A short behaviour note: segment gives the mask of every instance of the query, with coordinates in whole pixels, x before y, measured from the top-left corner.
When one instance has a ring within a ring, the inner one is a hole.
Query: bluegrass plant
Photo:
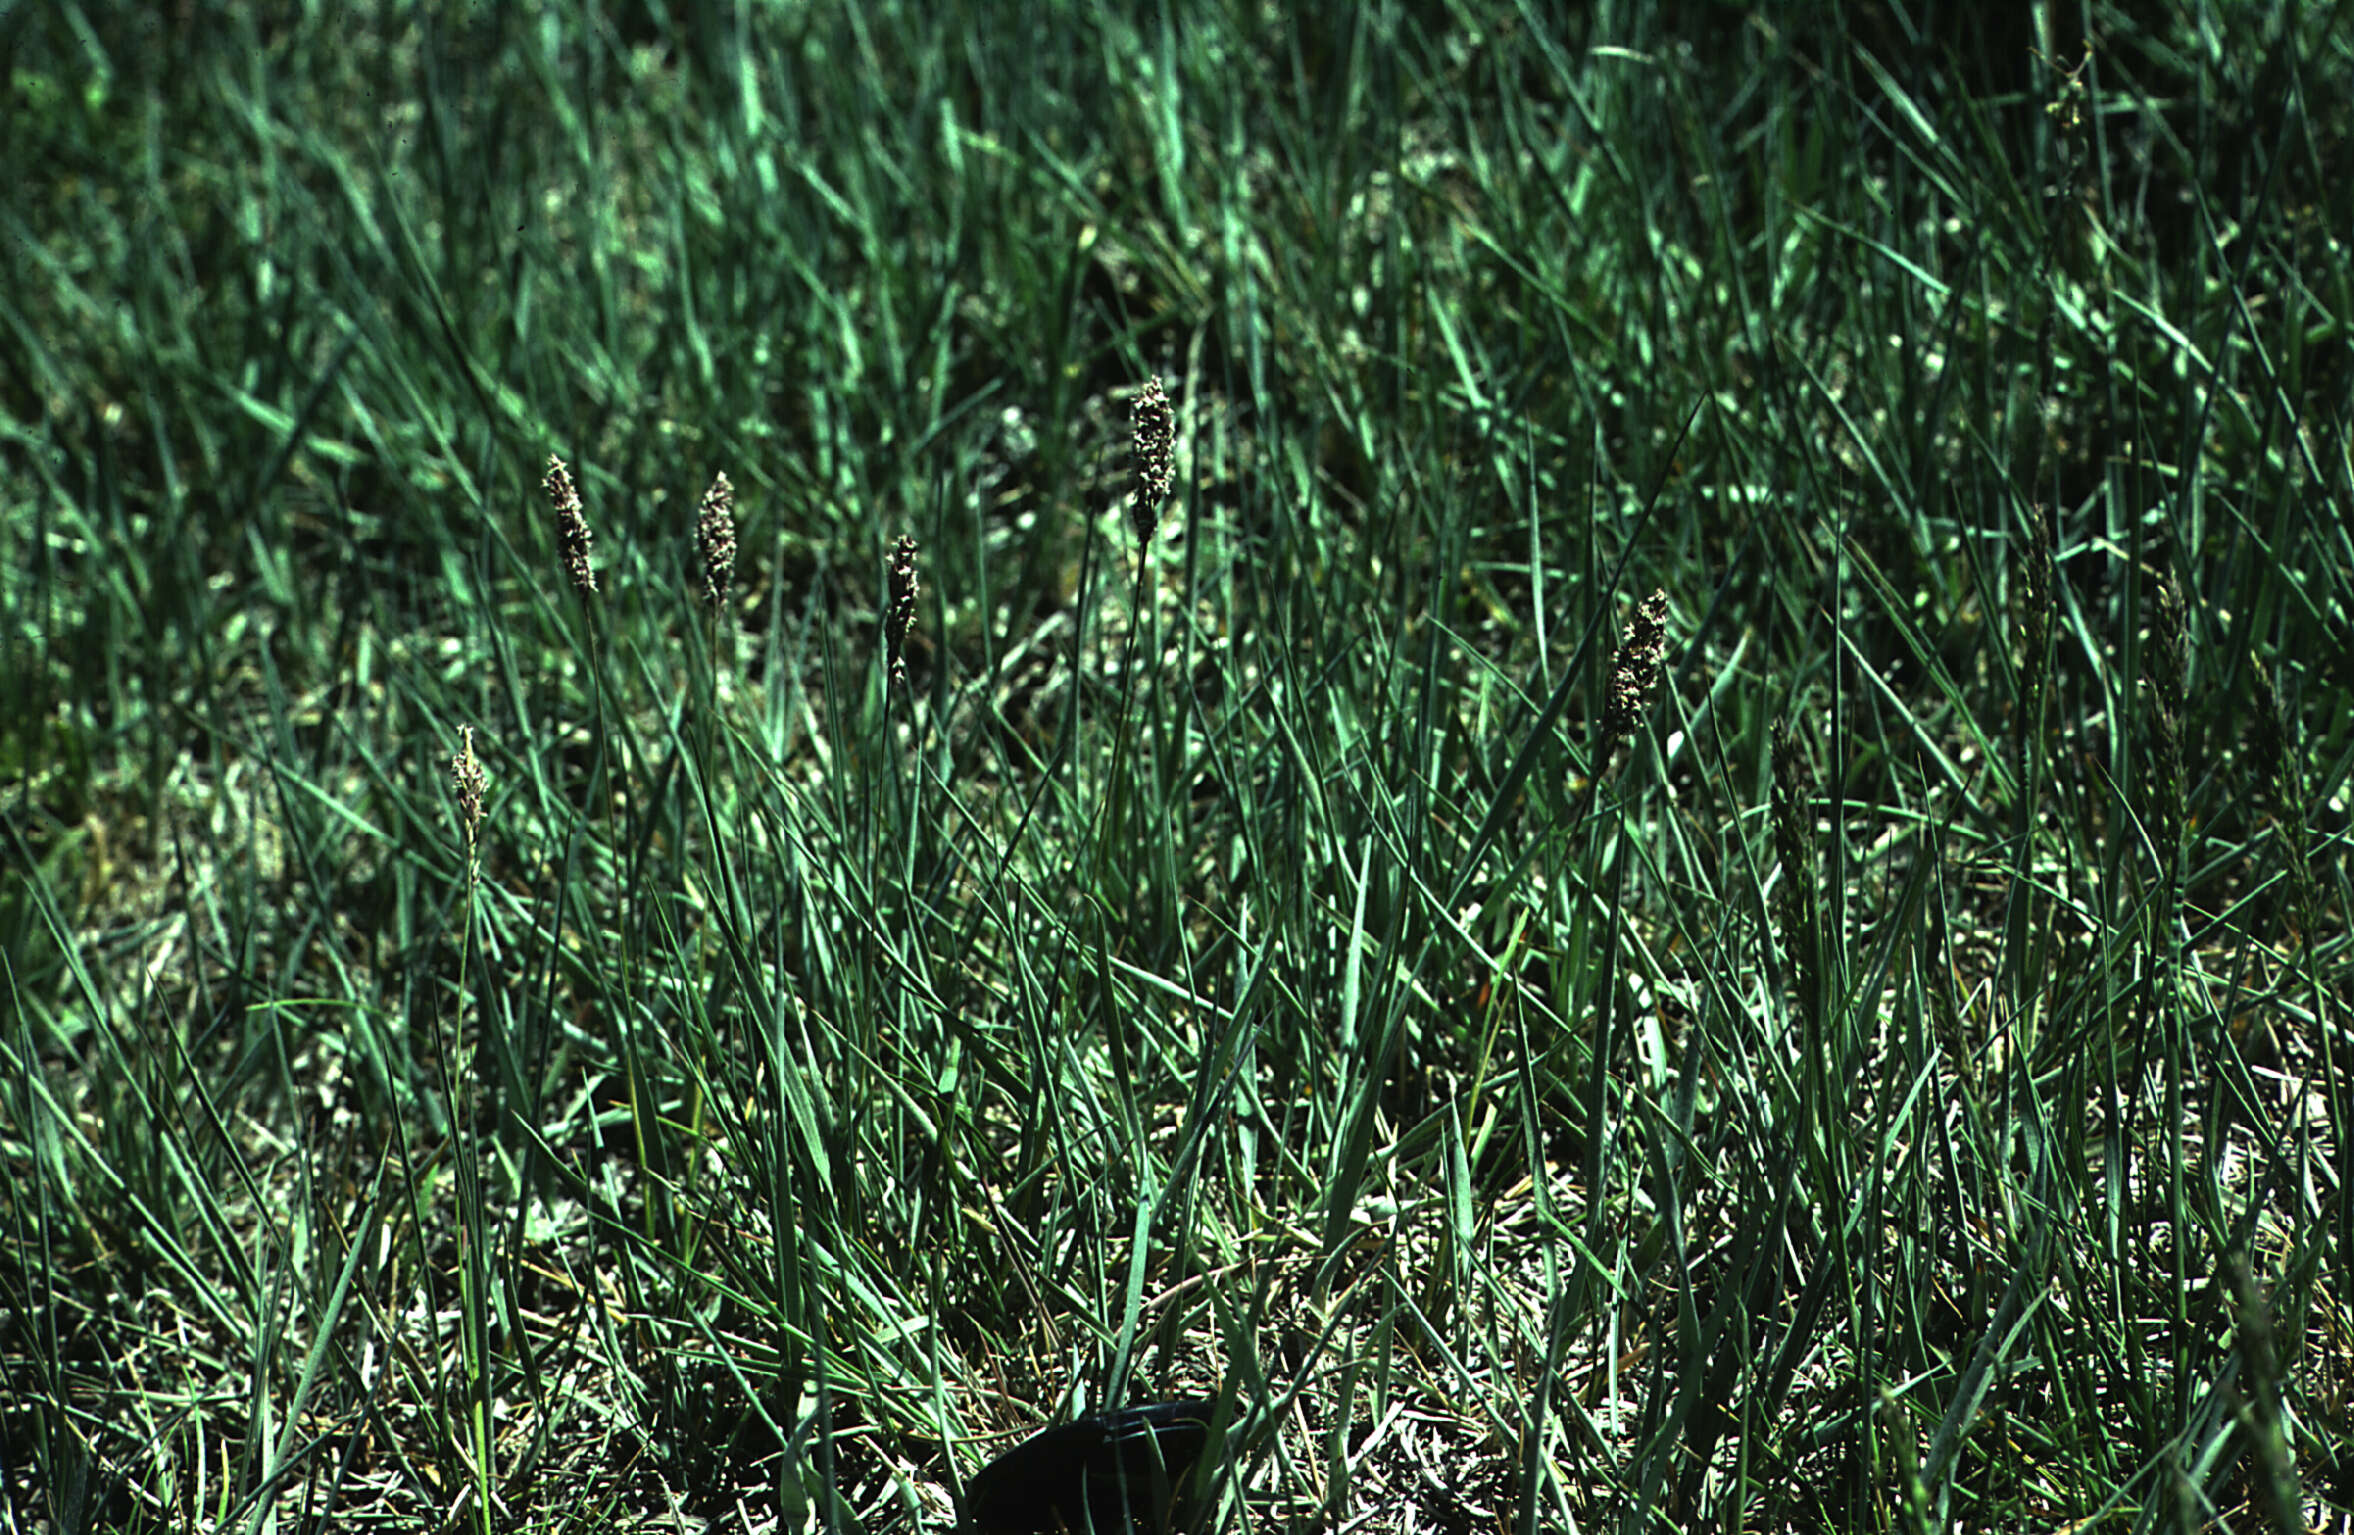
[[[1224,1444],[1189,1489],[1200,1529],[2337,1529],[2354,1508],[2348,892],[2354,30],[2344,5],[1965,6],[1441,3],[228,5],[18,7],[4,26],[7,280],[0,284],[0,1530],[946,1528],[977,1468],[1040,1424],[1139,1400],[1213,1398]]]

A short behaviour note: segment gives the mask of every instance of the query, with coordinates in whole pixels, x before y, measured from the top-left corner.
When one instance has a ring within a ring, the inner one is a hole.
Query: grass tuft
[[[2342,1528],[2354,1511],[2354,1109],[2349,1056],[2353,374],[2354,38],[2340,7],[1754,7],[1711,29],[1671,6],[798,5],[239,6],[199,0],[10,13],[0,337],[0,1530],[946,1530],[987,1463],[1048,1424],[1182,1401],[1212,1425],[1183,1497],[1205,1531]]]

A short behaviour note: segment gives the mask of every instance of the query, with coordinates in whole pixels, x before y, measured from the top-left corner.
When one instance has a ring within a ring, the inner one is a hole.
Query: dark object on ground
[[[1208,1443],[1214,1403],[1189,1400],[1119,1409],[1042,1431],[984,1467],[968,1486],[968,1525],[980,1535],[1099,1535],[1162,1535],[1173,1527],[1173,1504]]]

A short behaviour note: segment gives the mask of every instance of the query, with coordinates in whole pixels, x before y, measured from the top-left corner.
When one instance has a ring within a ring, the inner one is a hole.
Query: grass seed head
[[[2175,573],[2168,568],[2157,586],[2151,617],[2149,650],[2144,663],[2155,705],[2150,721],[2151,772],[2155,791],[2154,833],[2162,871],[2170,878],[2177,865],[2186,828],[2182,735],[2187,689],[2188,646],[2184,597]]]
[[[1135,483],[1129,518],[1140,543],[1149,541],[1174,482],[1174,410],[1159,377],[1148,378],[1135,399],[1132,409],[1132,446]]]
[[[1813,805],[1817,786],[1803,749],[1785,721],[1776,721],[1771,733],[1771,825],[1782,881],[1772,906],[1782,931],[1784,950],[1790,958],[1802,1016],[1813,1019],[1821,992],[1815,938],[1815,875],[1813,853]]]
[[[582,504],[569,469],[560,457],[551,454],[543,486],[556,516],[559,547],[565,570],[577,592],[585,597],[596,592],[597,582],[590,558],[591,532],[583,514]]]
[[[725,472],[718,473],[702,500],[697,521],[696,534],[705,600],[715,608],[724,606],[730,590],[736,553],[736,531],[733,513],[733,488]]]
[[[2152,626],[2154,653],[2151,675],[2161,708],[2180,718],[2186,698],[2188,648],[2184,596],[2177,575],[2169,568],[2157,587]]]
[[[2015,682],[2014,753],[2020,783],[2028,781],[2029,756],[2039,737],[2048,669],[2047,648],[2054,611],[2054,546],[2052,521],[2042,506],[2030,507],[2026,536],[2018,543],[2019,577],[2017,611],[2012,633]]]
[[[1639,604],[1615,657],[1607,688],[1603,721],[1604,755],[1635,732],[1656,699],[1665,654],[1667,601],[1664,592],[1656,590]]]
[[[2015,634],[2018,653],[2018,665],[2023,676],[2041,657],[2054,609],[2053,592],[2053,550],[2049,520],[2040,506],[2032,512],[2032,532],[2021,554],[2022,595]]]
[[[890,680],[895,686],[906,682],[904,643],[913,625],[919,584],[916,565],[917,543],[911,536],[902,535],[894,544],[889,571],[889,603],[886,616],[886,637]]]
[[[458,801],[466,839],[470,871],[477,849],[479,828],[484,816],[484,803],[487,785],[485,773],[475,753],[472,726],[461,727],[461,746],[450,762],[452,788]]]

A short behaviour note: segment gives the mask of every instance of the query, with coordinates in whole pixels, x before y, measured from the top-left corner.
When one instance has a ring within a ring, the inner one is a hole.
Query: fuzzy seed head
[[[1781,879],[1773,904],[1786,952],[1793,961],[1796,990],[1805,1016],[1812,1018],[1821,994],[1818,955],[1814,945],[1816,907],[1812,847],[1815,781],[1802,747],[1785,722],[1777,721],[1771,730],[1771,826],[1776,852],[1781,864]]]
[[[2022,555],[2023,593],[2017,633],[2019,664],[2023,670],[2040,658],[2053,610],[2053,552],[2049,521],[2040,506],[2033,512],[2033,532]]]
[[[1632,736],[1656,698],[1665,651],[1667,602],[1664,591],[1655,591],[1638,606],[1616,656],[1609,679],[1604,710],[1603,731],[1606,742],[1613,745]]]
[[[2152,828],[2164,876],[2171,879],[2176,869],[2186,826],[2184,795],[2183,732],[2186,698],[2188,649],[2184,595],[2172,569],[2166,571],[2156,588],[2146,669],[2155,703],[2148,726],[2153,758],[2150,769],[2155,795]]]
[[[736,531],[733,513],[733,488],[725,472],[718,473],[700,505],[696,533],[705,600],[715,608],[724,606],[730,590],[736,553]]]
[[[472,726],[461,727],[461,746],[450,762],[452,788],[458,800],[469,852],[475,848],[483,815],[487,783],[485,773],[475,753]]]
[[[580,498],[568,468],[560,457],[551,454],[543,485],[556,517],[559,549],[566,572],[577,592],[585,597],[596,592],[597,582],[590,558],[591,532],[585,518]]]
[[[913,625],[919,586],[916,563],[917,543],[911,536],[902,535],[894,544],[889,571],[889,603],[886,615],[886,638],[890,681],[894,686],[906,682],[904,643]]]
[[[2151,675],[2161,708],[2178,717],[2182,714],[2186,693],[2188,652],[2184,594],[2176,574],[2170,569],[2165,573],[2157,587],[2152,629],[2155,655]]]
[[[1135,482],[1130,509],[1130,523],[1141,543],[1149,540],[1174,483],[1174,409],[1158,376],[1147,379],[1132,405],[1132,447]]]

